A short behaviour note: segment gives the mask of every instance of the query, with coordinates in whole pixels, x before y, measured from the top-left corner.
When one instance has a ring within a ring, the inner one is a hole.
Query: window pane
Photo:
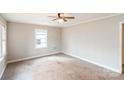
[[[41,35],[36,35],[36,39],[41,39]]]
[[[43,38],[47,39],[47,35],[36,35],[36,39],[42,39]]]
[[[6,32],[3,26],[2,31],[2,40],[6,40]]]
[[[45,47],[43,48],[47,47],[47,44],[46,43],[42,43],[42,47]]]
[[[5,56],[6,54],[6,41],[2,41],[2,55]]]
[[[35,44],[40,45],[41,43],[41,39],[37,39],[37,43]]]
[[[5,56],[6,54],[6,32],[3,26],[2,31],[2,55]]]
[[[47,38],[47,35],[45,33],[43,36],[43,34],[39,37],[43,38]]]
[[[45,39],[41,39],[41,43],[46,42],[48,41]]]

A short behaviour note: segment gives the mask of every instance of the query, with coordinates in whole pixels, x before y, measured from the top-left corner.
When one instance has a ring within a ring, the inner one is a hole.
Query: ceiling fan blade
[[[64,17],[63,21],[64,19],[64,22],[68,22],[67,21]]]
[[[56,18],[56,16],[47,16],[50,17]]]
[[[57,14],[58,18],[61,18],[61,13],[59,13]]]
[[[75,17],[65,17],[63,18],[71,19],[75,19]]]
[[[51,20],[54,21],[58,19],[56,19]]]
[[[66,19],[74,19],[76,17],[70,16],[66,16],[68,17],[64,16],[64,13],[58,13],[57,16],[47,16],[50,17],[55,18],[51,21],[56,21],[57,20],[61,22],[62,21],[67,22],[68,20]]]

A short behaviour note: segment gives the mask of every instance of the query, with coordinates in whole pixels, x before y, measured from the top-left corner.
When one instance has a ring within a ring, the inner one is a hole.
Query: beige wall
[[[109,18],[99,20],[86,23],[84,23],[74,26],[66,28],[63,29],[62,34],[62,43],[63,47],[62,49],[63,51],[72,55],[77,56],[83,59],[89,60],[89,61],[94,63],[111,69],[119,72],[120,70],[121,72],[121,56],[120,52],[121,42],[120,22],[124,22],[124,15],[118,15],[120,16],[116,16]]]
[[[61,32],[59,28],[50,27],[38,25],[27,24],[19,23],[15,23],[9,22],[8,25],[8,59],[9,61],[14,60],[30,57],[42,55],[54,52],[60,51],[61,41]],[[39,49],[35,49],[35,36],[34,29],[47,29],[48,31],[48,48]]]
[[[2,61],[0,61],[0,78],[1,78],[3,71],[4,67],[5,69],[6,63],[6,55]],[[0,16],[0,25],[4,26],[6,29],[6,25],[7,25],[5,20]]]

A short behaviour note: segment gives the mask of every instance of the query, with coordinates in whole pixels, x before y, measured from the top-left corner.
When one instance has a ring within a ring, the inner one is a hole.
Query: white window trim
[[[1,40],[1,54],[2,56],[1,55],[0,62],[3,60],[3,61],[7,53],[7,51],[5,51],[5,53],[3,53],[3,48],[2,47],[3,47],[3,41],[5,41],[5,42],[8,40],[6,39],[6,27],[5,27],[2,25],[0,24],[0,27],[3,27],[4,30],[5,31],[5,40],[3,40],[3,33],[2,32],[0,32],[1,34],[0,38],[2,38],[0,39]],[[6,46],[6,45],[5,46]],[[6,48],[6,47],[5,48]]]
[[[0,50],[0,55],[1,53],[0,60],[2,57],[2,32],[0,30],[0,45],[1,49]]]
[[[48,30],[46,29],[35,29],[34,31],[35,35],[35,49],[44,49],[48,47]],[[46,47],[38,47],[36,44],[37,43],[36,38],[36,31],[41,30],[46,31],[47,35],[46,33],[47,37],[46,39],[47,39],[46,43]]]

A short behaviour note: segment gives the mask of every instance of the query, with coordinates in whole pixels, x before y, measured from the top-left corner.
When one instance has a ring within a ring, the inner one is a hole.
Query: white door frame
[[[120,45],[120,52],[119,50],[120,54],[120,73],[122,73],[122,62],[123,64],[122,59],[122,42],[123,44],[122,39],[123,39],[122,35],[123,37],[122,30],[123,32],[123,27],[124,21],[122,22],[120,22],[120,31],[119,35],[120,39],[119,37],[120,41],[119,39],[120,43],[119,41]]]

